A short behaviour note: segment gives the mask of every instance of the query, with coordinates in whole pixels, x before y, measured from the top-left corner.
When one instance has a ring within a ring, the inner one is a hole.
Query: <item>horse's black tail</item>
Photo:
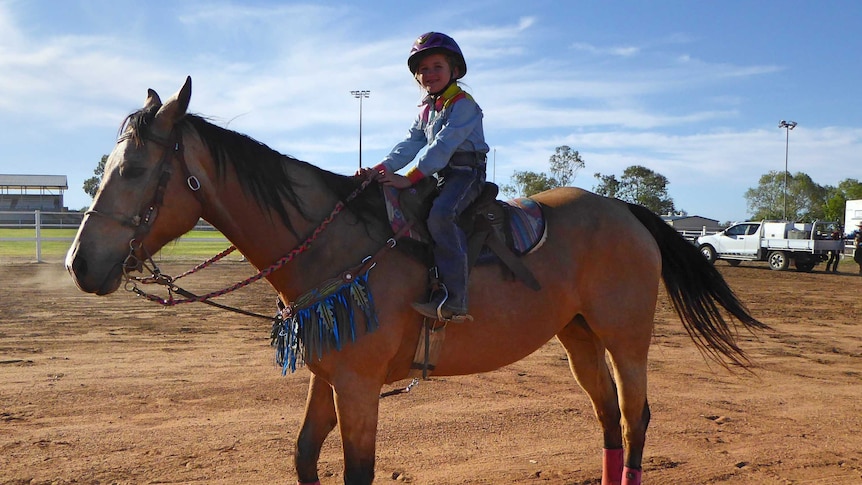
[[[747,369],[751,364],[745,353],[736,342],[736,327],[727,322],[721,308],[734,317],[748,330],[769,329],[767,325],[755,319],[738,299],[719,272],[701,254],[696,247],[684,239],[679,233],[651,211],[640,205],[628,204],[629,209],[650,232],[658,243],[662,259],[662,278],[671,301],[686,330],[699,349],[707,356],[727,368],[727,363],[722,357],[726,357],[730,362]]]

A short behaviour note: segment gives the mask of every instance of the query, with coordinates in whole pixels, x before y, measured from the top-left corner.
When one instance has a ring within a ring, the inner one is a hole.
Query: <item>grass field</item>
[[[200,230],[190,232],[178,240],[166,246],[156,255],[156,259],[205,259],[218,253],[230,245],[220,232],[212,231],[204,231]],[[14,229],[0,228],[0,262],[8,260],[36,260],[35,229]],[[64,257],[76,233],[76,229],[41,229],[41,255],[43,260],[58,260]],[[10,241],[6,239],[25,239],[35,239],[28,241]],[[61,240],[46,240],[44,239],[63,239]],[[241,257],[237,252],[236,257]]]

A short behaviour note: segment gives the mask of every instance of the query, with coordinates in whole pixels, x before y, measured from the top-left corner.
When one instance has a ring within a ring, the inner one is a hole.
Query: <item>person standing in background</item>
[[[858,225],[854,235],[854,260],[859,266],[859,274],[862,275],[862,221]]]
[[[840,260],[840,256],[843,250],[843,242],[842,245],[839,249],[833,250],[829,252],[829,259],[826,266],[826,272],[830,272],[830,268],[831,266],[831,272],[837,273],[837,268]],[[843,240],[843,229],[840,225],[836,225],[831,235],[831,240]]]

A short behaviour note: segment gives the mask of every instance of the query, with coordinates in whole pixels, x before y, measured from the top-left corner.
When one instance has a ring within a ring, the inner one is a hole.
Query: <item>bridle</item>
[[[178,279],[193,273],[226,256],[237,249],[231,246],[206,262],[186,272],[175,278],[162,273],[150,254],[143,246],[143,240],[150,231],[164,202],[164,198],[172,172],[172,159],[177,158],[186,178],[186,184],[203,207],[204,199],[200,191],[201,184],[198,178],[191,174],[185,159],[181,133],[174,127],[168,137],[162,137],[152,133],[147,134],[141,138],[145,141],[150,141],[164,149],[158,167],[158,181],[153,195],[148,203],[144,204],[135,216],[129,217],[121,214],[92,210],[85,211],[85,216],[92,215],[110,219],[125,227],[134,228],[134,233],[128,244],[129,252],[122,262],[123,277],[126,283],[125,288],[130,291],[154,301],[159,301],[158,297],[145,293],[137,287],[137,283],[165,285],[170,292],[176,292],[188,298],[197,296],[173,284]],[[198,300],[211,305],[248,315],[270,319],[270,317],[204,300]],[[118,138],[117,144],[130,140],[136,141],[136,137],[129,131]],[[131,271],[142,271],[146,269],[152,274],[148,277],[132,276]],[[172,299],[163,301],[177,301]]]
[[[190,173],[184,155],[184,148],[180,134],[175,127],[167,137],[163,137],[150,133],[143,137],[143,141],[150,141],[164,148],[157,171],[159,173],[156,189],[148,203],[144,204],[135,216],[129,217],[121,214],[104,212],[92,209],[85,212],[85,216],[92,215],[103,217],[113,220],[125,227],[134,228],[134,233],[129,242],[129,255],[124,259],[123,266],[124,276],[129,279],[128,270],[141,270],[144,263],[148,261],[154,265],[151,255],[147,253],[143,247],[143,240],[150,231],[157,217],[163,203],[168,184],[172,174],[172,158],[176,157],[186,177],[186,183],[200,203],[203,204],[203,196],[199,191],[201,187],[199,179]],[[117,138],[117,144],[135,138],[130,131]],[[138,252],[143,253],[144,259],[137,257]]]

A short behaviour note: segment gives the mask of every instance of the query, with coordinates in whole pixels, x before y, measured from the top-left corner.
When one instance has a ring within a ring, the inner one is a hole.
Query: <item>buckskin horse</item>
[[[213,225],[262,273],[287,306],[376,254],[373,271],[364,271],[363,298],[344,298],[334,312],[351,323],[312,318],[293,338],[311,373],[304,420],[296,442],[295,467],[299,484],[318,484],[317,463],[323,441],[337,425],[343,442],[344,483],[365,484],[373,482],[380,392],[383,386],[407,378],[424,320],[408,305],[426,292],[427,266],[406,252],[380,250],[392,245],[393,232],[387,219],[376,182],[336,174],[279,153],[245,135],[225,129],[187,111],[191,95],[191,77],[164,105],[155,91],[149,90],[144,107],[125,118],[117,143],[107,161],[102,182],[64,262],[80,290],[101,295],[112,293],[164,245],[189,231],[201,217]],[[660,280],[692,341],[704,355],[726,366],[750,369],[751,363],[737,343],[739,330],[767,329],[743,306],[718,272],[677,232],[645,208],[573,188],[558,188],[533,196],[544,210],[548,227],[547,241],[522,259],[542,288],[533,292],[516,280],[505,280],[494,266],[477,266],[470,275],[469,296],[474,322],[449,325],[433,374],[441,377],[491,371],[526,357],[555,336],[565,349],[573,375],[590,399],[603,433],[603,485],[642,483],[641,466],[650,413],[647,398],[647,361]],[[313,339],[333,340],[332,332],[342,333],[336,345],[314,345]]]

